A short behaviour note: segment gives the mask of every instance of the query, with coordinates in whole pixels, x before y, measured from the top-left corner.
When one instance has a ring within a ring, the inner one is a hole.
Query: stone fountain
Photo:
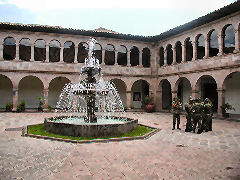
[[[123,117],[124,113],[122,102],[115,86],[110,82],[103,79],[98,59],[94,56],[94,46],[97,41],[91,37],[88,43],[88,56],[85,60],[85,65],[81,68],[80,81],[75,84],[70,83],[65,85],[60,95],[57,105],[54,118],[45,118],[44,124],[46,131],[58,134],[74,136],[89,137],[112,136],[119,136],[136,129],[139,121]]]

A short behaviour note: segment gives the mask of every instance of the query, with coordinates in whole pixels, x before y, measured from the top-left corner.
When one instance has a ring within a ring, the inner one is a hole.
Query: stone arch
[[[139,65],[139,50],[136,46],[132,46],[130,50],[130,62],[131,66],[135,66]]]
[[[126,101],[127,103],[127,98],[126,93],[127,89],[125,88],[127,88],[126,84],[123,80],[116,78],[110,80],[115,86],[119,94],[122,101],[124,107],[125,107],[127,106]]]
[[[140,80],[135,81],[132,85],[131,90],[131,97],[132,95],[131,103],[134,107],[135,108],[139,109],[140,108],[144,108],[141,106],[143,106],[142,102],[146,96],[149,96],[149,88],[150,84],[145,80],[140,79]]]
[[[178,98],[180,99],[183,105],[183,106],[187,103],[190,96],[192,96],[192,89],[191,82],[185,77],[180,77],[176,82],[175,84],[174,91],[178,92],[177,93]]]
[[[217,56],[217,55],[219,52],[219,45],[218,38],[218,34],[217,30],[213,29],[211,31],[210,30],[208,34],[209,44],[209,57]]]
[[[60,76],[56,77],[52,79],[51,80],[49,84],[49,86],[48,91],[49,89],[48,96],[48,105],[49,105],[54,108],[56,108],[57,102],[59,98],[59,96],[62,90],[65,85],[66,84],[71,82],[68,78]]]
[[[11,60],[15,59],[16,55],[16,40],[12,37],[7,37],[4,39],[3,46],[3,58],[6,60]]]
[[[235,37],[234,28],[232,24],[228,24],[224,26],[222,30],[223,42],[223,52],[227,54],[229,53],[233,53],[233,52],[235,49]]]
[[[49,44],[49,62],[59,62],[60,60],[60,55],[61,45],[59,41],[54,39],[55,40],[51,40]]]
[[[31,57],[31,46],[30,39],[28,38],[22,38],[19,43],[19,59],[22,60],[26,61],[30,61]]]
[[[41,39],[37,39],[34,44],[34,60],[37,61],[45,61],[46,59],[46,44],[45,40]]]
[[[227,103],[231,105],[235,108],[235,112],[234,110],[228,111],[228,113],[235,114],[240,114],[240,93],[239,95],[240,89],[240,83],[239,85],[240,79],[240,71],[236,71],[227,75],[223,82],[223,84],[222,86],[225,91],[224,90],[225,103]]]
[[[29,75],[31,76],[26,76],[21,79],[18,86],[18,104],[25,100],[26,104],[26,108],[34,108],[34,109],[38,108],[38,102],[39,104],[38,97],[42,97],[43,99],[44,95],[43,93],[44,85],[43,83],[38,77],[34,76],[33,76]]]
[[[117,60],[119,66],[120,65],[126,66],[127,64],[127,49],[124,45],[120,45],[119,49],[118,50]]]
[[[145,47],[144,49],[143,47],[142,54],[142,63],[143,67],[150,67],[150,61],[151,53],[149,48]]]
[[[63,56],[63,61],[69,63],[74,63],[75,48],[75,44],[71,41],[67,41],[64,43]]]
[[[198,91],[198,97],[201,97],[202,100],[206,99],[204,98],[208,98],[212,101],[213,105],[213,110],[216,111],[217,111],[218,105],[218,103],[217,82],[214,77],[213,77],[210,75],[202,75],[197,81],[195,87],[196,91]]]
[[[160,47],[159,52],[159,57],[160,57],[159,61],[159,65],[162,66],[164,65],[164,48],[162,47]]]
[[[114,65],[115,63],[115,47],[111,44],[107,44],[105,50],[105,60],[104,60],[106,65]]]
[[[6,104],[9,103],[7,104],[12,104],[13,98],[13,84],[10,78],[4,75],[0,74],[0,90],[1,98],[0,105],[0,109],[4,109]]]
[[[160,95],[162,100],[162,104],[161,105],[162,109],[167,109],[168,111],[171,107],[172,103],[172,90],[170,82],[166,79],[162,79],[159,84],[159,89],[162,94]]]
[[[192,43],[190,39],[190,37],[189,37],[185,39],[184,43],[186,50],[186,61],[191,61],[193,57],[193,47]]]
[[[198,34],[196,38],[197,52],[197,59],[203,59],[203,58],[205,55],[205,46],[204,35],[202,34]]]
[[[100,65],[102,62],[102,46],[98,43],[96,43],[94,49],[94,53],[96,57],[99,61]]]
[[[78,54],[77,59],[78,63],[84,63],[85,62],[85,58],[87,58],[88,54],[88,44],[86,42],[82,42],[78,44]]]
[[[172,45],[170,44],[168,44],[166,48],[167,54],[166,60],[167,58],[167,64],[170,65],[173,63],[173,54]]]
[[[178,41],[175,43],[176,57],[176,61],[177,63],[181,63],[182,59],[182,45],[180,41]]]

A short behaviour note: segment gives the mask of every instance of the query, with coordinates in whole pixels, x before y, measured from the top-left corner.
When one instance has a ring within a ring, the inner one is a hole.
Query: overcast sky
[[[88,0],[90,1],[75,0],[0,0],[0,22],[7,22],[29,24],[37,24],[55,26],[60,26],[65,28],[69,28],[89,30],[93,30],[101,27],[115,31],[120,33],[138,35],[156,35],[200,17],[229,4],[236,0],[153,0],[147,0],[143,1],[139,0]]]

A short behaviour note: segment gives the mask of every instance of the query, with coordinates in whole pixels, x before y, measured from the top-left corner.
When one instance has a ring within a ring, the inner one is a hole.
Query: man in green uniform
[[[196,125],[198,128],[198,132],[197,132],[198,134],[202,133],[202,115],[203,107],[203,103],[202,103],[200,98],[197,98],[195,101],[195,102],[192,107],[192,111],[193,123],[193,131],[195,134]]]
[[[176,129],[175,128],[176,121],[177,119],[177,129],[182,130],[179,128],[180,122],[180,111],[182,107],[182,103],[180,101],[177,97],[174,97],[172,104],[173,118],[173,126],[172,130]]]
[[[208,98],[207,97],[204,101],[203,107],[204,111],[203,120],[203,127],[202,127],[206,132],[211,131],[212,131],[212,115],[213,117],[212,109],[213,105],[210,99]]]
[[[192,97],[190,96],[188,103],[186,103],[184,107],[185,107],[185,110],[187,114],[186,113],[186,118],[187,120],[185,132],[191,132],[192,130],[192,113],[191,109],[192,111],[193,102],[194,102]]]

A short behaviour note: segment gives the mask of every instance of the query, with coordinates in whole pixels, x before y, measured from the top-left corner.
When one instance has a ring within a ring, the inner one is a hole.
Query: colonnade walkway
[[[168,113],[127,112],[126,116],[139,119],[139,123],[162,129],[161,131],[146,140],[142,140],[102,143],[76,144],[38,139],[27,137],[22,137],[20,131],[5,131],[5,128],[15,128],[30,124],[42,123],[44,118],[53,116],[53,113],[0,113],[0,179],[11,179],[15,178],[22,179],[90,179],[185,179],[240,179],[240,122],[215,119],[213,121],[213,131],[200,134],[188,133],[184,133],[186,118],[181,115],[181,126],[182,130],[172,130],[172,115]]]

